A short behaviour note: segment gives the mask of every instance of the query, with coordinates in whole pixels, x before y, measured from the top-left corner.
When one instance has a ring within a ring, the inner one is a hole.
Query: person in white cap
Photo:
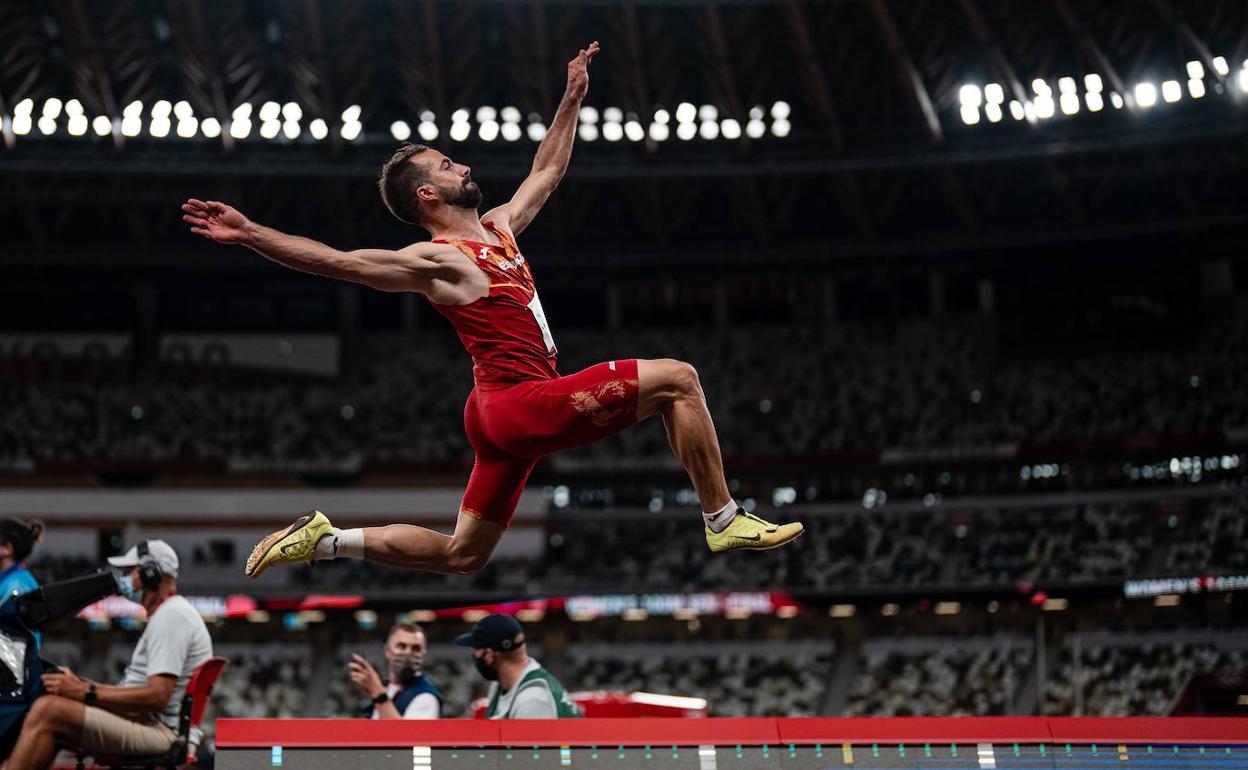
[[[46,694],[36,700],[27,716],[19,739],[3,770],[45,770],[51,766],[60,744],[78,748],[89,754],[162,754],[170,750],[176,735],[181,700],[191,674],[212,655],[212,643],[202,617],[185,598],[177,594],[178,556],[163,540],[150,540],[139,543],[121,556],[107,559],[116,572],[119,594],[143,606],[148,621],[119,685],[103,685],[85,679],[64,668],[43,675],[42,682]],[[192,734],[190,743],[198,745],[199,735]]]

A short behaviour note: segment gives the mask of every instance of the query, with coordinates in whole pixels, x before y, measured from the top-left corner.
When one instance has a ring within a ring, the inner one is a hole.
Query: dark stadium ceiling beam
[[[1181,40],[1203,65],[1207,76],[1213,77],[1225,87],[1227,83],[1227,77],[1219,72],[1213,62],[1213,56],[1206,44],[1195,34],[1188,23],[1169,0],[1151,0],[1151,5],[1168,26],[1177,31]]]
[[[89,107],[99,114],[119,117],[121,113],[110,74],[113,62],[106,63],[100,51],[104,47],[96,38],[97,25],[83,0],[73,0],[68,3],[62,1],[53,4],[66,38],[66,66]],[[115,17],[132,13],[131,2],[119,2],[103,7]],[[114,124],[112,135],[114,147],[121,150],[126,141],[118,125]],[[122,25],[105,22],[101,31],[105,36]],[[140,51],[139,56],[145,55],[146,51]]]
[[[646,58],[636,6],[633,2],[623,2],[618,9],[619,19],[615,29],[623,37],[624,57],[627,69],[624,105],[634,107],[641,114],[655,103],[646,70],[643,64]],[[670,213],[665,205],[661,181],[655,178],[645,178],[638,183],[642,188],[642,195],[629,196],[630,206],[660,249],[668,247],[670,229],[666,221]],[[647,150],[652,153],[656,148],[648,142]]]
[[[314,85],[310,90],[315,97],[315,104],[329,128],[328,139],[333,155],[342,149],[342,140],[339,129],[341,122],[340,107],[326,45],[319,4],[318,0],[304,0],[304,12],[301,17],[307,39],[305,41],[315,76]]]
[[[203,0],[192,0],[175,3],[171,0],[168,15],[180,48],[181,56],[187,60],[181,63],[185,78],[197,99],[199,108],[209,115],[215,115],[223,127],[219,137],[225,152],[233,151],[235,140],[227,129],[230,113],[230,108],[223,81],[221,62],[212,43],[213,37],[208,27]]]
[[[1090,66],[1106,80],[1112,90],[1121,94],[1127,107],[1133,109],[1135,105],[1133,94],[1092,34],[1088,27],[1072,9],[1068,0],[1053,0],[1055,9],[1066,27],[1078,40],[1081,49]]]
[[[974,35],[978,43],[998,77],[1006,84],[1014,98],[1024,105],[1029,101],[1027,92],[989,27],[975,0],[958,0],[970,24]],[[1033,115],[1027,119],[1033,124],[1037,123],[1038,119]]]
[[[786,4],[784,12],[789,31],[794,43],[793,48],[804,75],[801,80],[806,89],[807,97],[824,126],[824,132],[837,154],[844,154],[848,147],[840,117],[816,47],[810,35],[809,24],[802,5],[794,1]],[[865,203],[856,178],[849,172],[837,176],[835,186],[837,197],[864,236],[870,237],[875,231],[869,207]]]
[[[897,75],[903,86],[909,90],[923,119],[933,144],[940,144],[943,140],[943,129],[929,93],[919,72],[915,66],[887,4],[887,0],[870,0],[870,6],[876,22],[883,36]]]

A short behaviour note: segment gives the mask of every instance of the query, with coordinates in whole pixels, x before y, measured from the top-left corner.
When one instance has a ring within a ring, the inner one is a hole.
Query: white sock
[[[363,529],[359,528],[349,529],[341,529],[334,527],[331,535],[325,535],[317,543],[315,549],[314,560],[329,560],[337,558],[349,558],[364,559],[364,538]]]
[[[717,511],[712,513],[703,512],[702,514],[707,527],[716,533],[722,532],[731,522],[735,516],[738,510],[738,505],[734,500],[730,500],[726,505]]]

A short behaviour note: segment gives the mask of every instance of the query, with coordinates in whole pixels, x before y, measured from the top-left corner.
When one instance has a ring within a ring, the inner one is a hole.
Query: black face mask
[[[406,682],[421,674],[423,658],[415,655],[408,654],[406,655],[396,655],[388,661],[392,680],[402,682]]]
[[[497,668],[486,663],[482,657],[474,657],[474,663],[477,670],[483,678],[489,681],[497,681],[499,678],[499,672]]]

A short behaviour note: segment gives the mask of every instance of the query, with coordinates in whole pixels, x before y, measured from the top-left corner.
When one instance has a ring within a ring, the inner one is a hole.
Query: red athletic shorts
[[[467,437],[475,452],[474,465],[460,509],[468,515],[507,527],[532,469],[542,456],[601,440],[637,422],[638,368],[635,358],[597,364],[572,375],[546,380],[529,380],[498,389],[473,388],[466,403],[464,420]]]

